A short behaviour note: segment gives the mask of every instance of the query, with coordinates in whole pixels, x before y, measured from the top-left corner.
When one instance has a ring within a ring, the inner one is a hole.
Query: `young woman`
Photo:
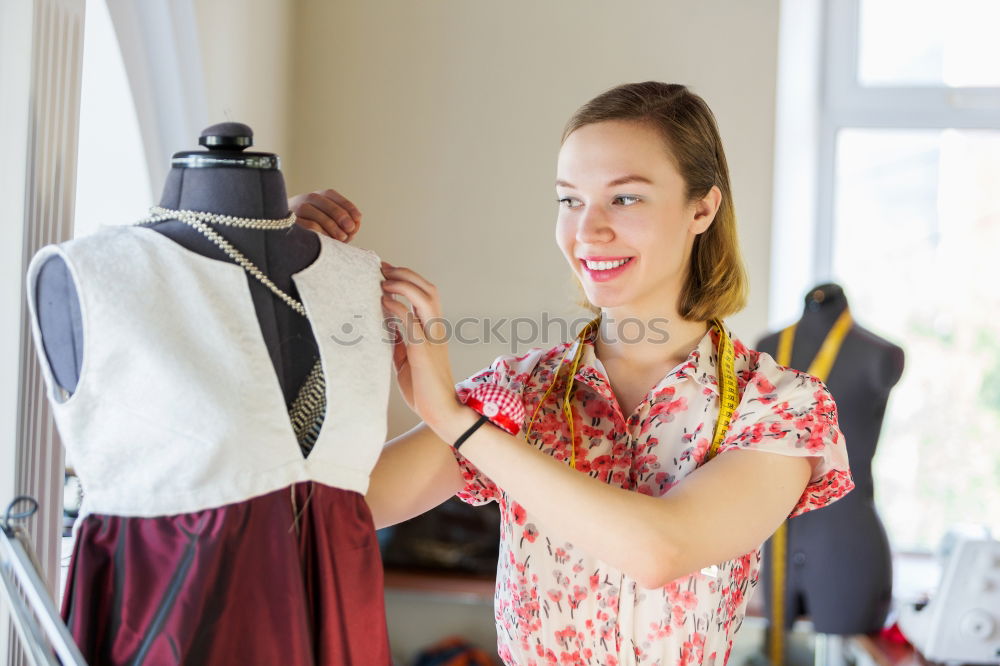
[[[377,528],[393,524],[432,508],[454,494],[473,504],[498,501],[503,517],[495,602],[499,652],[506,664],[724,664],[758,578],[761,545],[787,517],[820,508],[853,488],[834,403],[824,384],[743,345],[721,321],[745,304],[746,278],[739,250],[727,164],[714,118],[704,101],[683,86],[649,82],[617,86],[587,103],[568,121],[558,158],[556,239],[597,317],[574,341],[495,359],[487,368],[456,385],[452,377],[436,285],[415,270],[383,263],[386,315],[402,322],[393,357],[400,391],[424,422],[386,445],[366,495]],[[306,195],[295,204],[306,225],[339,233],[349,240],[361,217],[333,198]]]

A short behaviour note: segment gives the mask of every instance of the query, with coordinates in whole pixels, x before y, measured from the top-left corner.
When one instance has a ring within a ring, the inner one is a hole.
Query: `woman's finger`
[[[393,337],[393,361],[397,374],[408,361],[404,336],[399,329],[405,319],[408,310],[402,303],[393,300],[388,296],[383,296],[382,303],[386,316],[387,326]]]
[[[392,278],[381,281],[382,289],[391,293],[404,296],[414,305],[417,301],[428,302],[434,297],[418,285],[412,282],[402,279],[396,278]]]
[[[406,267],[398,266],[393,266],[383,260],[382,265],[383,275],[392,280],[406,280],[416,285],[424,291],[428,296],[437,297],[438,293],[436,286],[428,280],[415,271]]]
[[[412,345],[422,343],[425,338],[419,315],[412,310],[402,302],[395,300],[387,294],[383,299],[383,306],[393,315],[392,324],[397,327],[398,335],[408,350]]]
[[[405,267],[394,267],[383,261],[383,272],[388,278],[381,283],[384,293],[401,295],[408,299],[413,307],[413,315],[419,325],[419,330],[414,326],[414,331],[421,341],[427,339],[435,343],[447,342],[448,326],[443,320],[442,311],[436,286],[414,271]]]
[[[310,220],[309,219],[297,218],[296,222],[299,226],[321,234],[328,235],[324,229],[317,223]]]
[[[439,308],[436,303],[436,298],[428,294],[418,286],[409,282],[398,280],[387,280],[382,282],[383,291],[401,295],[407,298],[413,307],[414,313],[420,323],[425,323],[440,315]]]
[[[302,223],[303,226],[348,243],[360,227],[361,214],[357,207],[345,197],[332,189],[327,189],[310,193],[295,195],[289,199],[289,208],[301,221],[314,223],[318,228]]]
[[[386,313],[386,323],[393,336],[394,356],[402,349],[405,355],[405,347],[413,340],[413,336],[408,327],[412,325],[414,317],[409,308],[404,303],[394,300],[389,296],[383,296],[382,301],[383,308]]]
[[[330,188],[317,192],[327,198],[335,202],[347,212],[357,226],[361,224],[362,213],[352,202],[335,190]]]
[[[323,193],[311,193],[306,201],[325,215],[327,219],[335,223],[346,234],[356,233],[360,218],[360,212],[356,213],[359,217],[355,219],[351,212],[341,202],[348,204],[353,211],[358,211],[352,204],[338,195],[339,201]],[[334,192],[332,189],[325,192]]]
[[[295,209],[297,222],[300,226],[337,239],[343,242],[347,240],[348,236],[340,227],[335,220],[331,218],[323,211],[312,203],[307,201],[297,205]]]

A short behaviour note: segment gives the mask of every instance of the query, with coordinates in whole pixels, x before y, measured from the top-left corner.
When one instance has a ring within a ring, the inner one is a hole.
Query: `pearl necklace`
[[[144,224],[171,219],[181,219],[182,216],[199,220],[207,223],[227,225],[244,228],[271,230],[276,229],[287,229],[294,225],[297,216],[291,211],[287,217],[278,219],[265,219],[243,218],[199,211],[170,209],[158,206],[154,206],[150,208],[150,214],[138,224]]]
[[[267,287],[293,309],[302,315],[307,317],[305,309],[301,302],[287,294],[276,285],[249,259],[206,223],[211,222],[243,228],[262,229],[280,229],[289,228],[295,223],[295,213],[290,213],[288,217],[279,220],[243,218],[188,210],[173,210],[160,207],[151,207],[149,216],[139,221],[135,225],[147,225],[170,219],[175,219],[191,226],[204,235],[251,275]]]

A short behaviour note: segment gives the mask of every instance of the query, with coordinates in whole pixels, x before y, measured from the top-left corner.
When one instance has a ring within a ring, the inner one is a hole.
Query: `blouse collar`
[[[718,335],[714,327],[710,327],[684,361],[676,366],[661,378],[654,389],[659,389],[661,385],[672,379],[680,379],[690,377],[716,394],[720,394],[717,375],[717,361]],[[610,395],[606,371],[595,353],[596,329],[583,340],[584,344],[576,380],[584,382],[602,394],[607,390]],[[723,320],[722,325],[735,345],[739,346],[728,324]],[[573,356],[573,350],[567,356],[566,362],[570,363]],[[569,347],[575,351],[576,341]],[[588,368],[592,372],[584,372]]]

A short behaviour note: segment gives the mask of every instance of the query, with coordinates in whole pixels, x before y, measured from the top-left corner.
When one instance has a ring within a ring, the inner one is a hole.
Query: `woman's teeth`
[[[632,259],[631,258],[613,261],[595,261],[583,260],[589,270],[608,270],[623,265]]]

